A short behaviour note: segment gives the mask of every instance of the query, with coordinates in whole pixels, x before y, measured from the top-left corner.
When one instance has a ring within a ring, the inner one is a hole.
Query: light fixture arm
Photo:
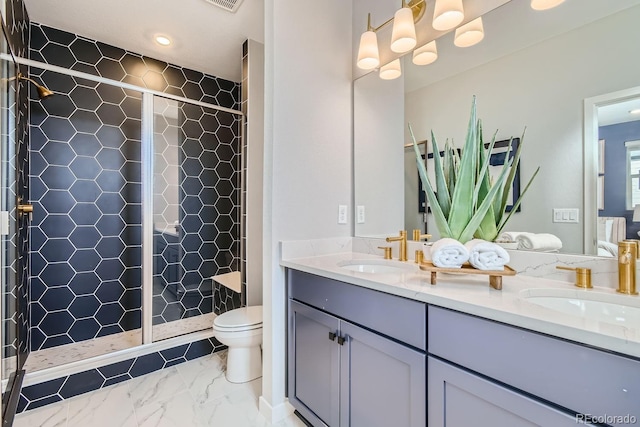
[[[417,22],[424,14],[426,7],[426,0],[410,0],[408,3],[406,0],[402,0],[402,8],[407,7],[411,9],[413,13],[414,18],[414,22]],[[367,31],[377,32],[381,29],[393,22],[394,18],[392,17],[377,27],[373,27],[371,24],[371,15],[369,12],[368,17]]]

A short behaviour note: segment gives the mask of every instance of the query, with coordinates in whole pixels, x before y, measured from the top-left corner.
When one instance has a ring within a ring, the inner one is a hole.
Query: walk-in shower
[[[34,96],[30,103],[30,198],[33,208],[30,230],[31,288],[31,351],[26,367],[32,371],[209,328],[215,315],[212,276],[240,269],[240,222],[241,114],[230,109],[151,92],[87,75],[62,70],[31,67],[31,72],[56,92],[56,96],[44,101]]]
[[[3,410],[28,410],[203,356],[224,347],[213,338],[212,321],[217,314],[240,306],[243,289],[225,288],[212,280],[215,276],[237,271],[242,278],[245,217],[241,205],[246,167],[243,140],[245,120],[241,107],[240,84],[150,58],[49,27],[25,22],[13,41],[17,48],[8,49],[7,38],[2,39],[0,108],[2,128],[0,158],[0,270],[2,281],[2,386],[11,403],[3,405]]]

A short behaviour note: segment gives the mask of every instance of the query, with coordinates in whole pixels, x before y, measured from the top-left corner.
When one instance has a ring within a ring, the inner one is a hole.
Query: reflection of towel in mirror
[[[435,241],[431,247],[430,254],[432,262],[436,267],[447,268],[460,268],[462,264],[468,261],[469,257],[468,251],[464,245],[455,239],[449,238],[442,238],[441,240]]]
[[[518,249],[538,251],[556,251],[562,248],[562,242],[557,236],[547,233],[522,233],[517,236],[516,240],[518,243]]]
[[[469,263],[475,268],[481,270],[504,270],[504,265],[508,263],[510,259],[510,257],[506,250],[500,246],[494,243],[479,239],[473,239],[465,244],[465,246],[469,252]]]
[[[598,248],[597,254],[598,256],[617,257],[618,255],[618,245],[605,241],[599,240],[597,242],[597,250]]]
[[[524,232],[512,231],[510,232],[502,232],[497,240],[508,242],[513,242],[517,241],[517,237],[521,234],[525,233]]]

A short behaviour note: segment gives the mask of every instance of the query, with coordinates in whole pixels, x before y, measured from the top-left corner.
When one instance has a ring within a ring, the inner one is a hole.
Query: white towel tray
[[[431,285],[436,285],[438,272],[447,273],[465,274],[488,275],[489,277],[489,285],[496,290],[502,290],[502,276],[515,276],[517,272],[510,267],[505,265],[503,270],[480,270],[473,267],[468,263],[463,264],[461,268],[443,268],[434,266],[431,261],[424,261],[419,264],[419,268],[422,270],[431,272]]]

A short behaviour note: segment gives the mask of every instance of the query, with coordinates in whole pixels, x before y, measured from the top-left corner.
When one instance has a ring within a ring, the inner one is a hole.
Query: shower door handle
[[[33,205],[29,204],[20,204],[20,202],[17,206],[17,211],[20,216],[24,214],[28,214],[31,215],[33,211]]]

